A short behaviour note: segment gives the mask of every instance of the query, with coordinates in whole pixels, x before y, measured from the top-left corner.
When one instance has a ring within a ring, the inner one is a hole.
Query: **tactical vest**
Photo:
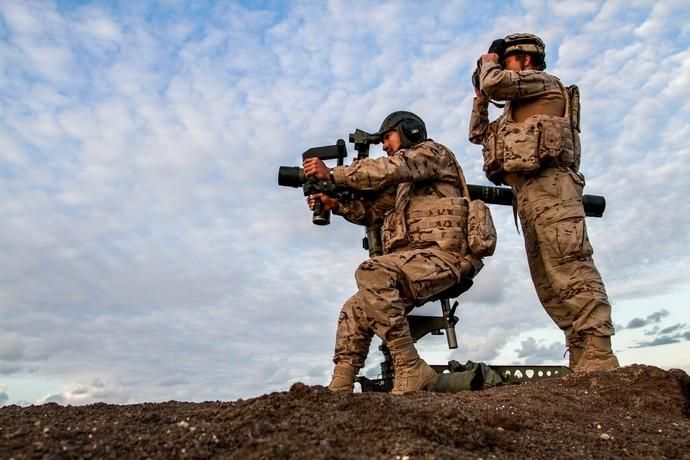
[[[382,227],[382,238],[383,250],[386,254],[402,248],[437,246],[444,251],[455,252],[464,256],[470,253],[479,258],[492,255],[496,245],[496,233],[488,206],[479,200],[470,200],[466,181],[460,167],[452,156],[457,172],[458,181],[457,186],[458,196],[411,195],[417,185],[411,182],[398,185],[394,210],[386,215]]]
[[[442,250],[467,254],[468,199],[464,197],[446,197],[442,198],[432,197],[420,197],[411,201],[407,211],[407,219],[409,239],[412,244],[436,243]]]
[[[562,117],[538,114],[529,117],[520,123],[513,120],[512,111],[508,105],[504,114],[489,125],[483,143],[484,171],[488,179],[497,184],[503,183],[503,176],[508,173],[531,174],[543,167],[554,166],[569,167],[575,171],[579,171],[580,157],[579,123],[580,111],[579,90],[576,84],[566,88],[558,81],[565,103],[564,115]]]

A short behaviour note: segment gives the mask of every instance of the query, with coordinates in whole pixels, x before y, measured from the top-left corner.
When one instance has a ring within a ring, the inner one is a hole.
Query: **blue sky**
[[[276,186],[277,166],[299,164],[301,152],[312,146],[330,144],[357,128],[373,131],[392,110],[413,110],[425,119],[431,137],[454,150],[471,183],[488,184],[481,172],[481,150],[466,140],[473,92],[469,80],[475,61],[494,38],[521,31],[539,34],[546,42],[548,70],[581,87],[583,110],[583,171],[587,178],[586,193],[607,196],[605,218],[587,220],[596,260],[613,303],[614,347],[623,364],[640,363],[690,370],[690,281],[690,203],[690,8],[685,1],[519,1],[515,2],[405,1],[182,2],[43,2],[6,0],[0,3],[0,258],[0,404],[110,402],[232,400],[287,389],[292,383],[325,384],[330,373],[335,324],[340,306],[355,290],[353,271],[367,255],[359,246],[363,230],[337,219],[328,227],[314,227],[300,191]],[[430,362],[477,360],[493,363],[564,364],[562,336],[540,307],[530,281],[521,237],[515,231],[510,208],[492,207],[499,234],[499,247],[460,304],[459,350],[447,351],[444,338],[430,337],[419,343],[420,352]],[[366,371],[373,376],[381,358],[373,347]],[[439,306],[429,305],[420,313],[434,314]]]

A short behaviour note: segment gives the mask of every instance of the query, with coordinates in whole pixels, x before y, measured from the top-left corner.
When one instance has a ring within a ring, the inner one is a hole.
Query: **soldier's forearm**
[[[415,180],[422,180],[433,177],[436,173],[434,166],[438,164],[439,160],[438,156],[427,149],[415,148],[403,151],[391,157],[383,157],[359,161],[349,167],[336,167],[333,171],[334,180],[338,184],[362,191],[379,191],[398,184]]]
[[[488,112],[488,100],[480,101],[475,98],[473,105],[473,109],[469,126],[469,141],[475,144],[481,144],[483,139],[485,136],[489,125]]]

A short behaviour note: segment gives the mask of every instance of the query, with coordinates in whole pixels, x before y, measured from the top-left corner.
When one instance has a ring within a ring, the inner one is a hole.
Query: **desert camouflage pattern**
[[[469,251],[474,255],[481,258],[493,255],[497,242],[497,234],[489,208],[482,200],[473,200],[469,202],[467,239]]]
[[[548,168],[515,187],[517,194],[517,207],[523,233],[531,275],[540,301],[551,318],[564,332],[568,346],[582,347],[583,334],[602,336],[613,336],[614,328],[611,319],[611,308],[602,279],[592,259],[593,250],[587,235],[584,212],[581,202],[584,183],[582,177],[568,168]]]
[[[374,333],[386,342],[411,336],[406,316],[410,310],[456,284],[465,276],[473,276],[482,266],[481,260],[468,253],[466,237],[468,198],[464,176],[452,152],[442,145],[432,141],[427,141],[408,149],[401,150],[392,156],[357,161],[350,166],[333,168],[334,182],[362,190],[382,191],[372,200],[361,199],[341,204],[336,212],[351,222],[364,225],[382,223],[383,255],[366,260],[358,268],[355,274],[358,290],[344,305],[339,317],[336,338],[334,362],[348,365],[358,370],[363,366]]]
[[[514,33],[516,34],[511,34],[505,37],[506,45],[504,53],[506,54],[514,52],[533,53],[544,55],[545,53],[545,46],[542,40],[536,35],[525,33]],[[521,41],[530,39],[531,43],[514,43],[517,41]]]
[[[489,98],[508,101],[501,117],[490,123],[488,117],[488,101],[480,103],[475,99],[469,130],[469,140],[484,147],[484,166],[487,177],[496,183],[508,183],[515,193],[517,210],[520,218],[531,275],[539,298],[547,313],[565,334],[567,346],[574,351],[573,359],[582,354],[585,336],[607,337],[614,334],[610,306],[602,279],[592,259],[593,250],[587,235],[582,198],[584,179],[578,172],[580,160],[579,127],[579,93],[575,86],[565,89],[558,79],[542,71],[528,70],[516,72],[502,70],[498,64],[487,62],[481,68],[481,87]],[[547,144],[532,157],[535,140],[537,144],[543,142]],[[553,121],[548,130],[543,127],[544,117]],[[513,164],[523,163],[522,167],[506,168],[507,163]]]
[[[481,67],[480,78],[481,88],[488,97],[498,100],[507,100],[503,115],[492,123],[488,122],[488,101],[480,103],[475,100],[470,126],[469,138],[471,142],[483,145],[484,172],[493,183],[504,183],[503,176],[507,173],[532,173],[543,167],[556,165],[572,167],[577,172],[580,160],[579,125],[579,92],[564,87],[558,78],[542,71],[528,70],[517,72],[504,70],[496,63],[484,62]]]
[[[364,364],[373,334],[387,342],[397,339],[411,336],[406,316],[415,306],[422,304],[432,297],[458,283],[462,276],[474,275],[475,267],[467,258],[457,254],[434,248],[400,251],[366,260],[358,268],[355,274],[358,290],[343,306],[338,321],[336,337],[334,360],[336,364],[343,362],[359,370]]]
[[[413,148],[400,150],[393,156],[359,161],[350,166],[333,168],[335,183],[362,190],[385,190],[374,202],[356,200],[348,204],[343,203],[337,212],[351,222],[365,225],[382,222],[382,250],[386,253],[415,248],[437,247],[463,255],[467,253],[467,217],[469,200],[463,173],[451,151],[442,145],[432,141],[427,141],[417,145]]]

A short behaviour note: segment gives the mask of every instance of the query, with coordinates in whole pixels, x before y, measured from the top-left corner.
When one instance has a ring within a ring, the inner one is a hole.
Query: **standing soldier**
[[[580,156],[579,92],[576,86],[566,88],[556,77],[545,72],[545,47],[541,39],[533,34],[517,33],[494,42],[489,53],[480,56],[475,82],[475,97],[469,131],[470,142],[483,145],[484,171],[488,179],[497,184],[507,184],[512,188],[523,231],[530,272],[539,298],[547,313],[564,333],[569,353],[569,364],[577,373],[618,368],[619,363],[611,348],[611,337],[614,333],[610,306],[602,279],[592,259],[593,251],[587,236],[582,198],[584,176],[579,172]],[[490,124],[488,118],[488,104],[490,99],[507,101],[502,115]]]
[[[312,209],[319,198],[325,211],[330,210],[354,223],[368,225],[382,222],[382,237],[383,255],[371,258],[361,264],[355,274],[358,290],[343,306],[338,320],[334,358],[335,367],[329,389],[336,391],[352,391],[356,375],[364,364],[374,334],[387,343],[393,357],[394,375],[393,395],[433,388],[438,378],[437,374],[418,354],[414,346],[406,316],[412,308],[459,283],[462,278],[474,276],[483,266],[480,258],[492,251],[495,244],[495,231],[488,233],[493,245],[473,244],[475,255],[468,248],[468,210],[470,206],[464,175],[452,151],[428,138],[424,121],[413,113],[401,111],[390,114],[383,122],[379,132],[387,157],[360,160],[349,166],[339,166],[329,170],[319,158],[309,158],[303,162],[305,174],[358,190],[374,192],[372,199],[358,199],[345,203],[321,194],[310,195],[308,202]]]

